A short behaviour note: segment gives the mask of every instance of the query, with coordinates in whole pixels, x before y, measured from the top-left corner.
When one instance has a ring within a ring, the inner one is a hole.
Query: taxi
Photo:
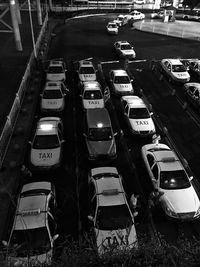
[[[65,99],[66,93],[68,90],[64,84],[63,82],[59,81],[51,82],[53,81],[49,81],[47,82],[46,83],[43,92],[40,96],[41,96],[41,103],[40,101],[41,112],[47,113],[50,112],[61,112],[64,110],[65,104]]]
[[[189,83],[185,83],[183,87],[184,87],[184,92],[186,97],[191,104],[195,107],[199,109],[200,107],[200,83],[194,82],[187,82]]]
[[[119,57],[125,59],[123,58],[134,59],[136,57],[136,53],[133,47],[134,46],[131,46],[129,42],[125,41],[117,41],[114,43],[114,47],[115,51],[119,56]]]
[[[45,181],[40,182],[34,182],[26,184],[23,186],[19,195],[14,221],[8,242],[4,241],[2,242],[7,248],[7,261],[9,266],[38,266],[44,264],[51,264],[52,260],[55,240],[59,237],[56,233],[57,225],[54,218],[56,207],[56,201],[55,188],[52,183]]]
[[[92,223],[92,227],[94,232],[94,236],[95,242],[98,250],[99,256],[107,252],[115,252],[122,249],[130,249],[137,246],[137,236],[134,221],[134,217],[129,206],[127,202],[126,195],[122,183],[122,179],[120,175],[115,167],[100,167],[91,169],[88,176],[89,202],[89,213],[88,218]]]
[[[105,104],[105,101],[101,86],[98,81],[92,81],[88,82],[84,82],[83,85],[83,93],[80,95],[82,99],[82,104],[84,109],[85,109],[104,108]]]
[[[78,74],[79,80],[82,84],[82,82],[91,81],[96,81],[97,77],[96,76],[96,71],[92,62],[93,61],[87,60],[81,60],[79,63]]]
[[[60,166],[62,158],[63,146],[64,141],[63,136],[63,124],[61,119],[57,117],[43,117],[38,121],[35,133],[33,139],[30,143],[31,147],[30,152],[30,167],[33,171],[35,169],[42,170],[46,170],[58,168]]]
[[[199,81],[200,81],[200,59],[195,59],[197,60],[190,60],[189,63],[188,70],[189,68],[189,73],[193,76]]]
[[[167,217],[172,219],[185,221],[188,220],[192,220],[196,219],[200,217],[200,201],[196,191],[192,183],[193,176],[189,176],[189,175],[181,161],[178,157],[176,153],[170,147],[165,144],[159,143],[157,138],[157,140],[151,144],[144,145],[141,150],[143,160],[154,189],[157,189],[161,196],[159,202],[165,213]]]
[[[131,11],[127,16],[126,14],[126,16],[128,20],[132,20],[130,19],[135,20],[143,20],[145,18],[145,14],[136,10]]]
[[[122,96],[121,98],[121,102],[124,116],[125,116],[126,121],[131,132],[131,133],[142,136],[149,136],[155,134],[156,130],[155,125],[152,118],[153,113],[149,111],[148,107],[147,106],[142,99],[137,96]]]
[[[187,70],[183,63],[178,59],[162,59],[160,65],[161,65],[161,69],[160,70],[168,79],[170,83],[184,83],[189,81],[190,79],[190,75]]]
[[[47,69],[46,75],[46,79],[50,81],[60,81],[65,82],[66,80],[66,69],[65,62],[62,60],[52,59],[54,60],[50,60],[49,65]]]
[[[117,69],[119,70],[112,70],[109,72],[109,76],[112,89],[113,93],[117,96],[130,95],[134,94],[134,90],[132,85],[132,81],[134,80],[131,79],[126,71],[122,69]]]
[[[114,21],[114,23],[118,24],[116,25],[120,27],[126,24],[127,22],[126,16],[121,14],[119,15],[118,16]]]
[[[107,27],[106,25],[106,29],[107,33],[117,35],[118,33],[118,27],[116,23],[114,22],[108,22]]]

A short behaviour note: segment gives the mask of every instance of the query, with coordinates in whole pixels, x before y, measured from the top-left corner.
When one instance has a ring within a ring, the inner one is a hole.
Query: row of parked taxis
[[[52,260],[54,244],[58,237],[57,230],[57,225],[55,219],[55,215],[57,204],[55,187],[51,182],[45,181],[36,181],[24,185],[21,190],[18,199],[15,216],[10,236],[8,241],[2,241],[7,248],[6,258],[9,266],[35,266],[44,263],[50,264]],[[63,123],[59,116],[53,116],[50,114],[59,114],[65,108],[65,96],[68,90],[65,85],[66,75],[66,70],[65,63],[61,60],[51,60],[49,63],[46,76],[46,81],[40,99],[40,107],[41,111],[44,116],[38,120],[34,133],[33,139],[30,143],[31,147],[29,156],[30,170],[48,170],[59,167],[61,162],[63,145],[64,141],[63,136]],[[27,173],[27,170],[22,169]]]

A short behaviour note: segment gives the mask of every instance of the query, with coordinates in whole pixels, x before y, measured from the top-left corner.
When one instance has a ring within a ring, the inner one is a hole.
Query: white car
[[[63,82],[59,81],[51,82],[53,81],[49,81],[47,82],[46,83],[44,89],[41,95],[41,101],[40,105],[41,107],[41,111],[46,113],[51,112],[60,112],[64,110],[65,104],[65,97],[66,93],[68,90],[64,84]]]
[[[117,69],[119,70],[111,70],[109,74],[111,86],[114,94],[119,96],[133,94],[134,92],[134,90],[132,84],[132,79],[131,79],[126,71],[122,69]]]
[[[63,146],[64,141],[63,138],[63,124],[61,119],[57,117],[43,117],[38,121],[37,126],[32,142],[30,142],[31,147],[30,152],[30,168],[34,170],[35,169],[45,170],[54,169],[60,166],[62,158]]]
[[[120,249],[129,249],[133,247],[137,247],[137,236],[135,227],[134,222],[134,218],[132,213],[127,202],[126,195],[122,184],[122,180],[120,175],[115,167],[99,167],[91,169],[89,176],[89,189],[90,211],[90,215],[87,217],[93,222],[93,226],[96,244],[99,254],[103,255],[102,254],[107,251],[114,251]]]
[[[140,4],[138,5],[142,4],[145,4],[147,2],[144,0],[134,0],[134,4]]]
[[[192,220],[198,218],[200,215],[200,203],[199,198],[191,182],[193,177],[189,177],[188,173],[178,157],[177,157],[176,153],[165,144],[155,142],[155,143],[144,145],[142,148],[142,157],[148,173],[153,185],[153,187],[163,194],[160,198],[160,203],[164,211],[167,216],[174,219],[187,220]]]
[[[118,15],[118,16],[114,21],[117,25],[118,26],[120,27],[126,24],[127,22],[127,20],[126,15],[123,15],[122,14]]]
[[[118,27],[117,23],[113,22],[108,22],[107,26],[106,27],[107,33],[117,35],[118,33]]]
[[[122,96],[121,99],[122,107],[123,111],[130,130],[133,134],[136,134],[142,136],[149,136],[155,134],[156,131],[154,121],[153,123],[152,115],[153,113],[149,111],[148,107],[147,106],[142,99],[137,96]]]
[[[50,81],[60,81],[65,82],[66,80],[66,69],[65,62],[62,60],[58,60],[54,59],[56,60],[51,60],[48,67],[46,75],[46,79]]]
[[[116,52],[119,56],[120,58],[124,58],[133,59],[136,57],[136,53],[133,47],[134,46],[131,46],[129,42],[125,41],[118,41],[114,43],[114,48]]]
[[[80,95],[82,99],[82,104],[84,109],[85,109],[104,108],[105,104],[105,101],[101,86],[98,81],[92,81],[88,82],[84,82],[83,85],[82,94]]]
[[[126,14],[126,16],[128,20],[141,20],[145,18],[145,14],[136,10],[131,11],[127,16]]]
[[[200,107],[200,83],[194,82],[189,82],[184,84],[184,90],[186,98],[197,108],[199,109]]]
[[[96,76],[96,71],[92,62],[93,61],[87,60],[81,60],[79,63],[78,75],[79,79],[79,80],[81,83],[87,81],[96,81],[97,77]]]
[[[162,59],[160,65],[161,63],[161,73],[162,73],[168,77],[169,82],[180,83],[184,83],[189,81],[190,79],[190,75],[187,70],[183,63],[178,59]]]
[[[40,182],[34,182],[26,184],[23,186],[19,196],[14,221],[8,242],[4,241],[3,243],[7,246],[8,250],[7,257],[7,262],[9,266],[36,266],[45,264],[50,265],[52,260],[54,243],[58,236],[56,233],[57,226],[54,218],[56,206],[55,189],[52,183],[45,181]]]

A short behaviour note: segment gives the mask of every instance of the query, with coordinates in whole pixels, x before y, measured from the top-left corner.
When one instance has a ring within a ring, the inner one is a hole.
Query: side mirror
[[[150,112],[151,117],[153,114],[153,112]]]
[[[183,164],[186,169],[188,167],[188,163],[186,159],[184,157],[183,162]]]
[[[52,240],[55,241],[57,238],[58,240],[59,234],[57,234],[53,236]]]
[[[3,246],[7,247],[8,246],[8,242],[4,240],[2,240],[2,242]]]
[[[116,132],[112,135],[115,137],[118,133]]]
[[[189,181],[192,181],[194,177],[192,176],[190,176],[189,179]]]
[[[87,217],[90,221],[94,222],[94,218],[90,215],[87,216]]]
[[[40,97],[42,97],[42,94],[40,94]]]
[[[83,95],[82,94],[79,95],[82,99]]]
[[[65,142],[64,138],[61,142],[61,144],[65,143]]]
[[[84,132],[83,135],[86,139],[87,137],[87,136]]]
[[[32,145],[32,142],[30,141],[27,143],[30,145]]]

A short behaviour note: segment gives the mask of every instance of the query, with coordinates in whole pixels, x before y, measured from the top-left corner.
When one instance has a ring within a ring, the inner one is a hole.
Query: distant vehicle
[[[152,117],[153,113],[149,111],[148,107],[147,106],[142,99],[137,96],[121,96],[121,101],[123,112],[131,133],[142,136],[149,136],[155,134],[156,130],[155,131],[155,126]]]
[[[105,94],[105,96],[104,97],[101,86],[98,81],[90,81],[88,82],[84,82],[83,85],[82,94],[80,95],[82,99],[82,104],[84,109],[85,109],[104,108],[105,104],[105,103],[108,99]]]
[[[131,11],[128,15],[126,15],[127,20],[131,20],[129,19],[136,20],[141,20],[145,18],[145,14],[136,10]]]
[[[89,173],[89,204],[90,212],[88,218],[92,223],[94,232],[96,247],[97,245],[98,253],[101,255],[106,252],[115,252],[119,249],[130,249],[133,247],[137,247],[137,238],[133,215],[131,211],[127,202],[126,195],[122,184],[122,180],[120,175],[115,167],[100,167],[98,168],[93,168]]]
[[[157,12],[153,12],[151,15],[151,18],[158,19],[159,19],[163,18],[164,14],[164,10],[161,10]]]
[[[66,69],[65,62],[62,60],[52,59],[51,61],[50,59],[49,65],[47,69],[46,75],[46,79],[49,81],[60,81],[65,82],[66,80]]]
[[[185,10],[183,15],[183,19],[185,20],[189,20],[200,21],[200,10]]]
[[[9,266],[34,266],[36,263],[40,265],[47,264],[51,265],[55,240],[59,237],[56,233],[57,226],[54,217],[55,217],[56,207],[55,189],[52,183],[44,181],[41,182],[34,182],[26,184],[23,186],[19,196],[14,221],[9,239],[9,241],[4,243],[8,246],[7,255],[7,262]]]
[[[168,77],[169,82],[180,83],[184,83],[189,81],[190,80],[190,76],[186,68],[183,64],[179,59],[162,59],[161,62],[161,73],[162,73]]]
[[[136,53],[133,47],[134,46],[131,46],[129,42],[125,41],[116,41],[114,44],[114,48],[116,52],[119,56],[120,58],[124,58],[133,59],[136,57]]]
[[[116,133],[113,132],[112,126],[109,114],[106,108],[100,108],[96,109],[87,109],[85,114],[84,123],[84,135],[88,151],[88,154],[89,160],[94,161],[100,162],[103,161],[108,161],[116,159],[117,155],[116,150],[116,144],[115,139]]]
[[[30,143],[31,147],[30,152],[30,165],[31,169],[46,170],[58,168],[60,166],[62,158],[63,146],[64,141],[63,136],[63,124],[61,119],[57,117],[42,117],[37,123],[37,127],[33,139]]]
[[[147,2],[144,0],[134,0],[134,3],[137,4],[142,5],[140,4],[145,4]]]
[[[144,145],[141,150],[144,163],[152,183],[153,187],[159,191],[162,195],[159,199],[159,203],[160,203],[164,211],[167,216],[174,219],[185,220],[192,220],[200,217],[200,203],[199,198],[191,182],[193,178],[189,176],[185,168],[178,157],[174,151],[165,144],[155,142],[155,143]]]
[[[66,93],[68,90],[64,84],[63,82],[59,81],[52,82],[48,81],[50,82],[46,82],[44,89],[41,95],[41,111],[46,113],[51,112],[60,112],[64,110],[65,104],[65,97]]]
[[[189,73],[200,81],[200,60],[198,59],[194,60],[190,60],[188,65],[188,69]]]
[[[134,92],[133,86],[132,85],[132,81],[134,80],[130,79],[130,78],[128,74],[125,70],[121,69],[117,70],[111,70],[109,74],[109,76],[113,93],[118,96],[133,94]]]
[[[96,81],[96,71],[93,64],[91,60],[82,60],[79,62],[78,75],[79,79],[81,83],[87,81]]]
[[[184,89],[185,95],[190,102],[197,108],[199,109],[200,107],[200,83],[193,82],[189,82],[184,84]]]
[[[118,27],[120,27],[126,24],[127,24],[128,21],[127,20],[126,16],[121,14],[119,15],[118,16],[114,21],[114,23],[116,23]]]
[[[108,22],[107,26],[106,27],[107,33],[117,35],[118,33],[118,28],[117,23],[113,22]]]

